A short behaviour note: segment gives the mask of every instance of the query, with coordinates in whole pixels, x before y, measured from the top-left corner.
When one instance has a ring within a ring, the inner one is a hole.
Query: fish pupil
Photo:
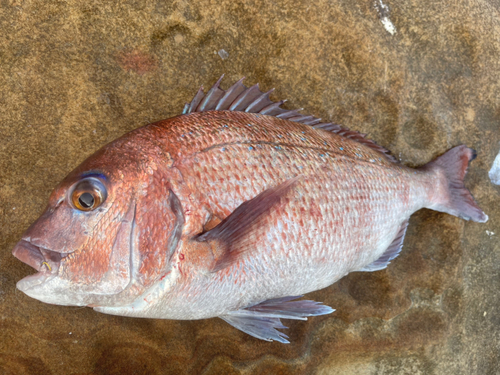
[[[83,193],[78,199],[79,202],[81,206],[85,208],[89,208],[93,207],[94,203],[94,198],[91,193],[85,192],[87,193]]]

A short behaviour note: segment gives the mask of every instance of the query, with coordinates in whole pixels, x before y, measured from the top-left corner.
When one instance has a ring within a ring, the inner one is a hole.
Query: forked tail
[[[473,160],[476,156],[476,152],[462,144],[450,150],[433,161],[421,168],[436,172],[440,177],[441,183],[437,190],[432,206],[429,208],[454,215],[467,220],[471,220],[477,222],[486,222],[489,218],[479,207],[471,194],[464,184],[464,180],[469,162]]]

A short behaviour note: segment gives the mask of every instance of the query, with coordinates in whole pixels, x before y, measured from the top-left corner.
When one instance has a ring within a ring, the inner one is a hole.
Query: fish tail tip
[[[433,161],[424,166],[424,169],[435,171],[438,170],[442,176],[441,183],[444,188],[438,196],[437,201],[432,204],[429,208],[448,213],[462,218],[466,220],[471,220],[475,222],[483,223],[487,221],[488,217],[477,204],[474,198],[468,189],[464,186],[464,178],[466,174],[469,163],[477,157],[476,151],[464,145],[455,147]]]
[[[474,149],[470,148],[470,149],[472,153],[471,157],[469,161],[469,163],[476,159],[477,157],[477,151]]]

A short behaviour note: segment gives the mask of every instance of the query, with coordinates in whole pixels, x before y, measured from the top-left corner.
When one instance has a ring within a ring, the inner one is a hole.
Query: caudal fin
[[[477,222],[486,222],[488,217],[478,206],[470,192],[465,186],[463,181],[466,174],[468,165],[476,156],[476,152],[462,144],[450,150],[441,156],[424,166],[423,169],[432,170],[439,169],[441,173],[439,173],[442,177],[444,174],[445,181],[443,181],[444,189],[440,189],[439,201],[434,203],[430,208],[457,216],[466,220],[471,220]]]

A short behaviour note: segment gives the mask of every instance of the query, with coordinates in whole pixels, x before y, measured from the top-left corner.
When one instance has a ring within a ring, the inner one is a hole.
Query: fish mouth
[[[18,259],[24,263],[32,267],[41,274],[46,276],[49,274],[57,274],[62,260],[66,256],[69,254],[65,253],[61,253],[47,249],[43,247],[35,245],[28,241],[22,240],[13,248],[12,254]]]

